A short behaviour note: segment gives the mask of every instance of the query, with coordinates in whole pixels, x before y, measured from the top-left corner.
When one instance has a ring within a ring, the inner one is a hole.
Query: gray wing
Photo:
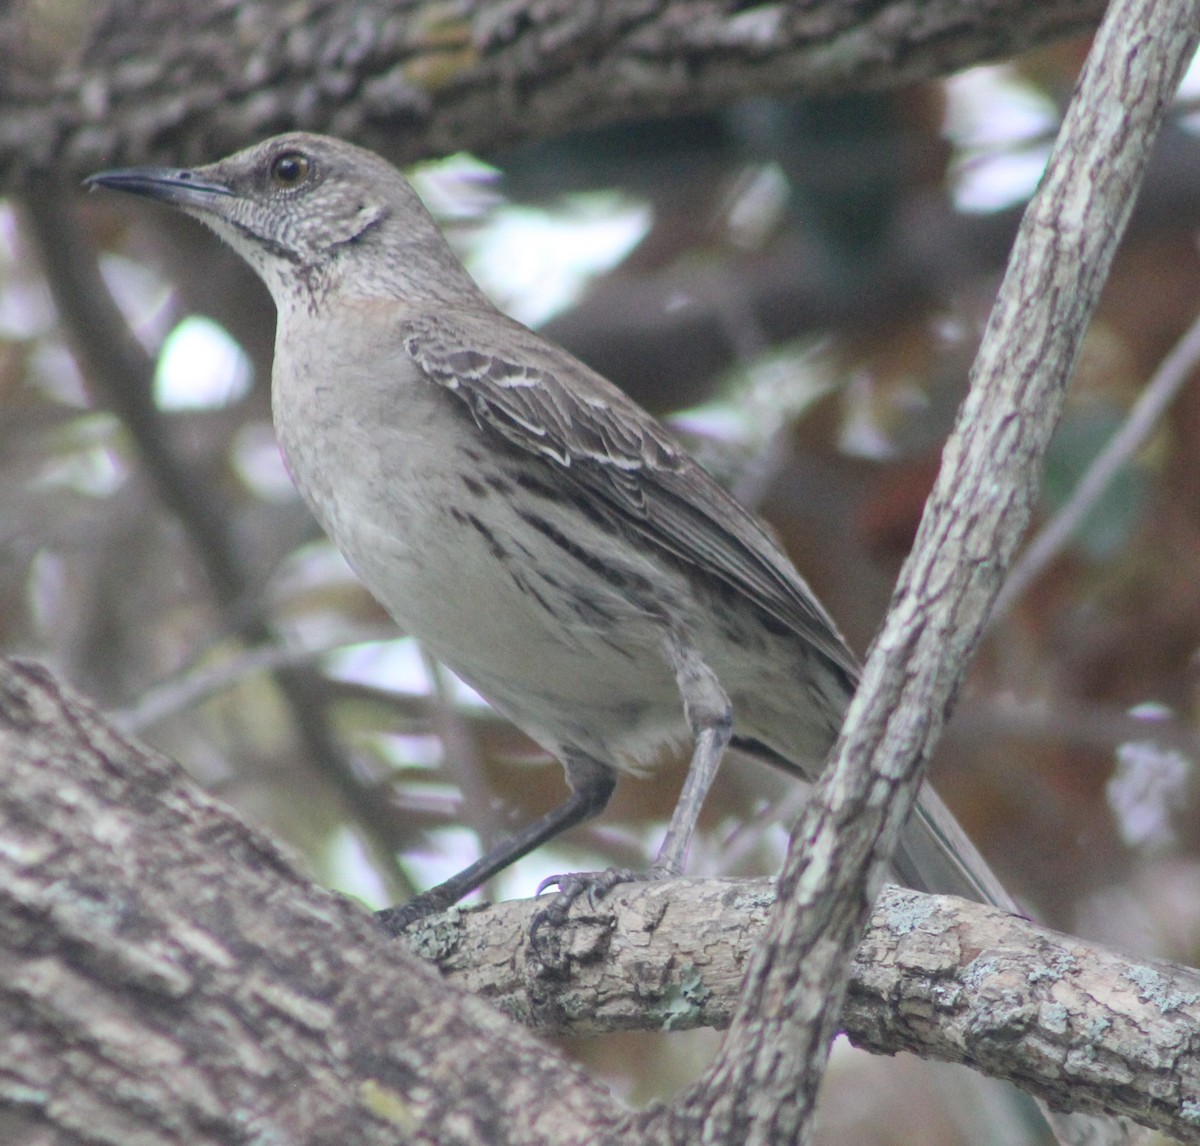
[[[829,659],[855,680],[857,664],[828,615],[762,526],[670,438],[658,423],[618,389],[565,352],[496,312],[453,311],[409,321],[403,332],[404,348],[428,379],[447,388],[466,404],[479,427],[542,459],[557,477],[609,518],[746,597]]]

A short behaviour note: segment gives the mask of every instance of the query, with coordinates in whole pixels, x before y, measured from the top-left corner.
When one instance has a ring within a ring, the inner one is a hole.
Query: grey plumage
[[[402,625],[563,763],[574,791],[567,803],[441,887],[387,917],[392,927],[449,904],[524,852],[604,807],[619,771],[642,771],[691,738],[693,766],[653,875],[678,873],[708,784],[728,743],[809,779],[820,769],[857,682],[857,664],[828,615],[769,535],[647,413],[582,363],[497,311],[478,290],[403,177],[376,155],[335,140],[293,132],[194,171],[135,170],[100,174],[92,181],[168,200],[207,222],[263,276],[280,310],[272,391],[276,427],[292,476],[319,520],[368,587]],[[896,868],[913,885],[1012,905],[938,798],[925,791]],[[629,877],[623,872],[589,881],[563,877],[561,907],[582,889]]]

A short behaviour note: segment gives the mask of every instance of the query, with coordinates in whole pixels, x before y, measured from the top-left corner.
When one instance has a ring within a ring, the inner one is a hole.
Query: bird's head
[[[187,169],[133,168],[105,171],[89,177],[84,185],[113,188],[166,202],[203,221],[229,243],[261,275],[281,309],[300,295],[311,297],[335,288],[377,296],[425,293],[439,278],[421,273],[430,259],[443,267],[451,252],[412,187],[396,169],[372,152],[330,137],[294,132],[274,137],[209,165]]]

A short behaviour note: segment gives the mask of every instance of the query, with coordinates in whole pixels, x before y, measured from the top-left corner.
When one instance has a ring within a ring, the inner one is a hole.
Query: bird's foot
[[[386,908],[375,913],[376,921],[386,934],[394,938],[402,934],[409,926],[420,918],[423,913],[411,913],[408,909],[411,905],[406,904]]]
[[[535,912],[530,923],[530,942],[537,945],[539,931],[544,928],[559,929],[567,920],[571,909],[577,900],[585,896],[590,907],[596,910],[598,902],[614,888],[624,883],[652,881],[670,878],[674,873],[658,866],[640,870],[614,867],[595,872],[567,873],[547,877],[538,886],[536,893],[539,897],[548,887],[557,887],[557,893],[548,905]]]

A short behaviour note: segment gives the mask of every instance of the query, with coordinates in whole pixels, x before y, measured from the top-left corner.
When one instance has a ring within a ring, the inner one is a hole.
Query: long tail
[[[1020,910],[935,791],[927,784],[922,788],[917,805],[905,829],[892,864],[901,883],[914,889],[940,894],[952,894],[1015,912]]]

